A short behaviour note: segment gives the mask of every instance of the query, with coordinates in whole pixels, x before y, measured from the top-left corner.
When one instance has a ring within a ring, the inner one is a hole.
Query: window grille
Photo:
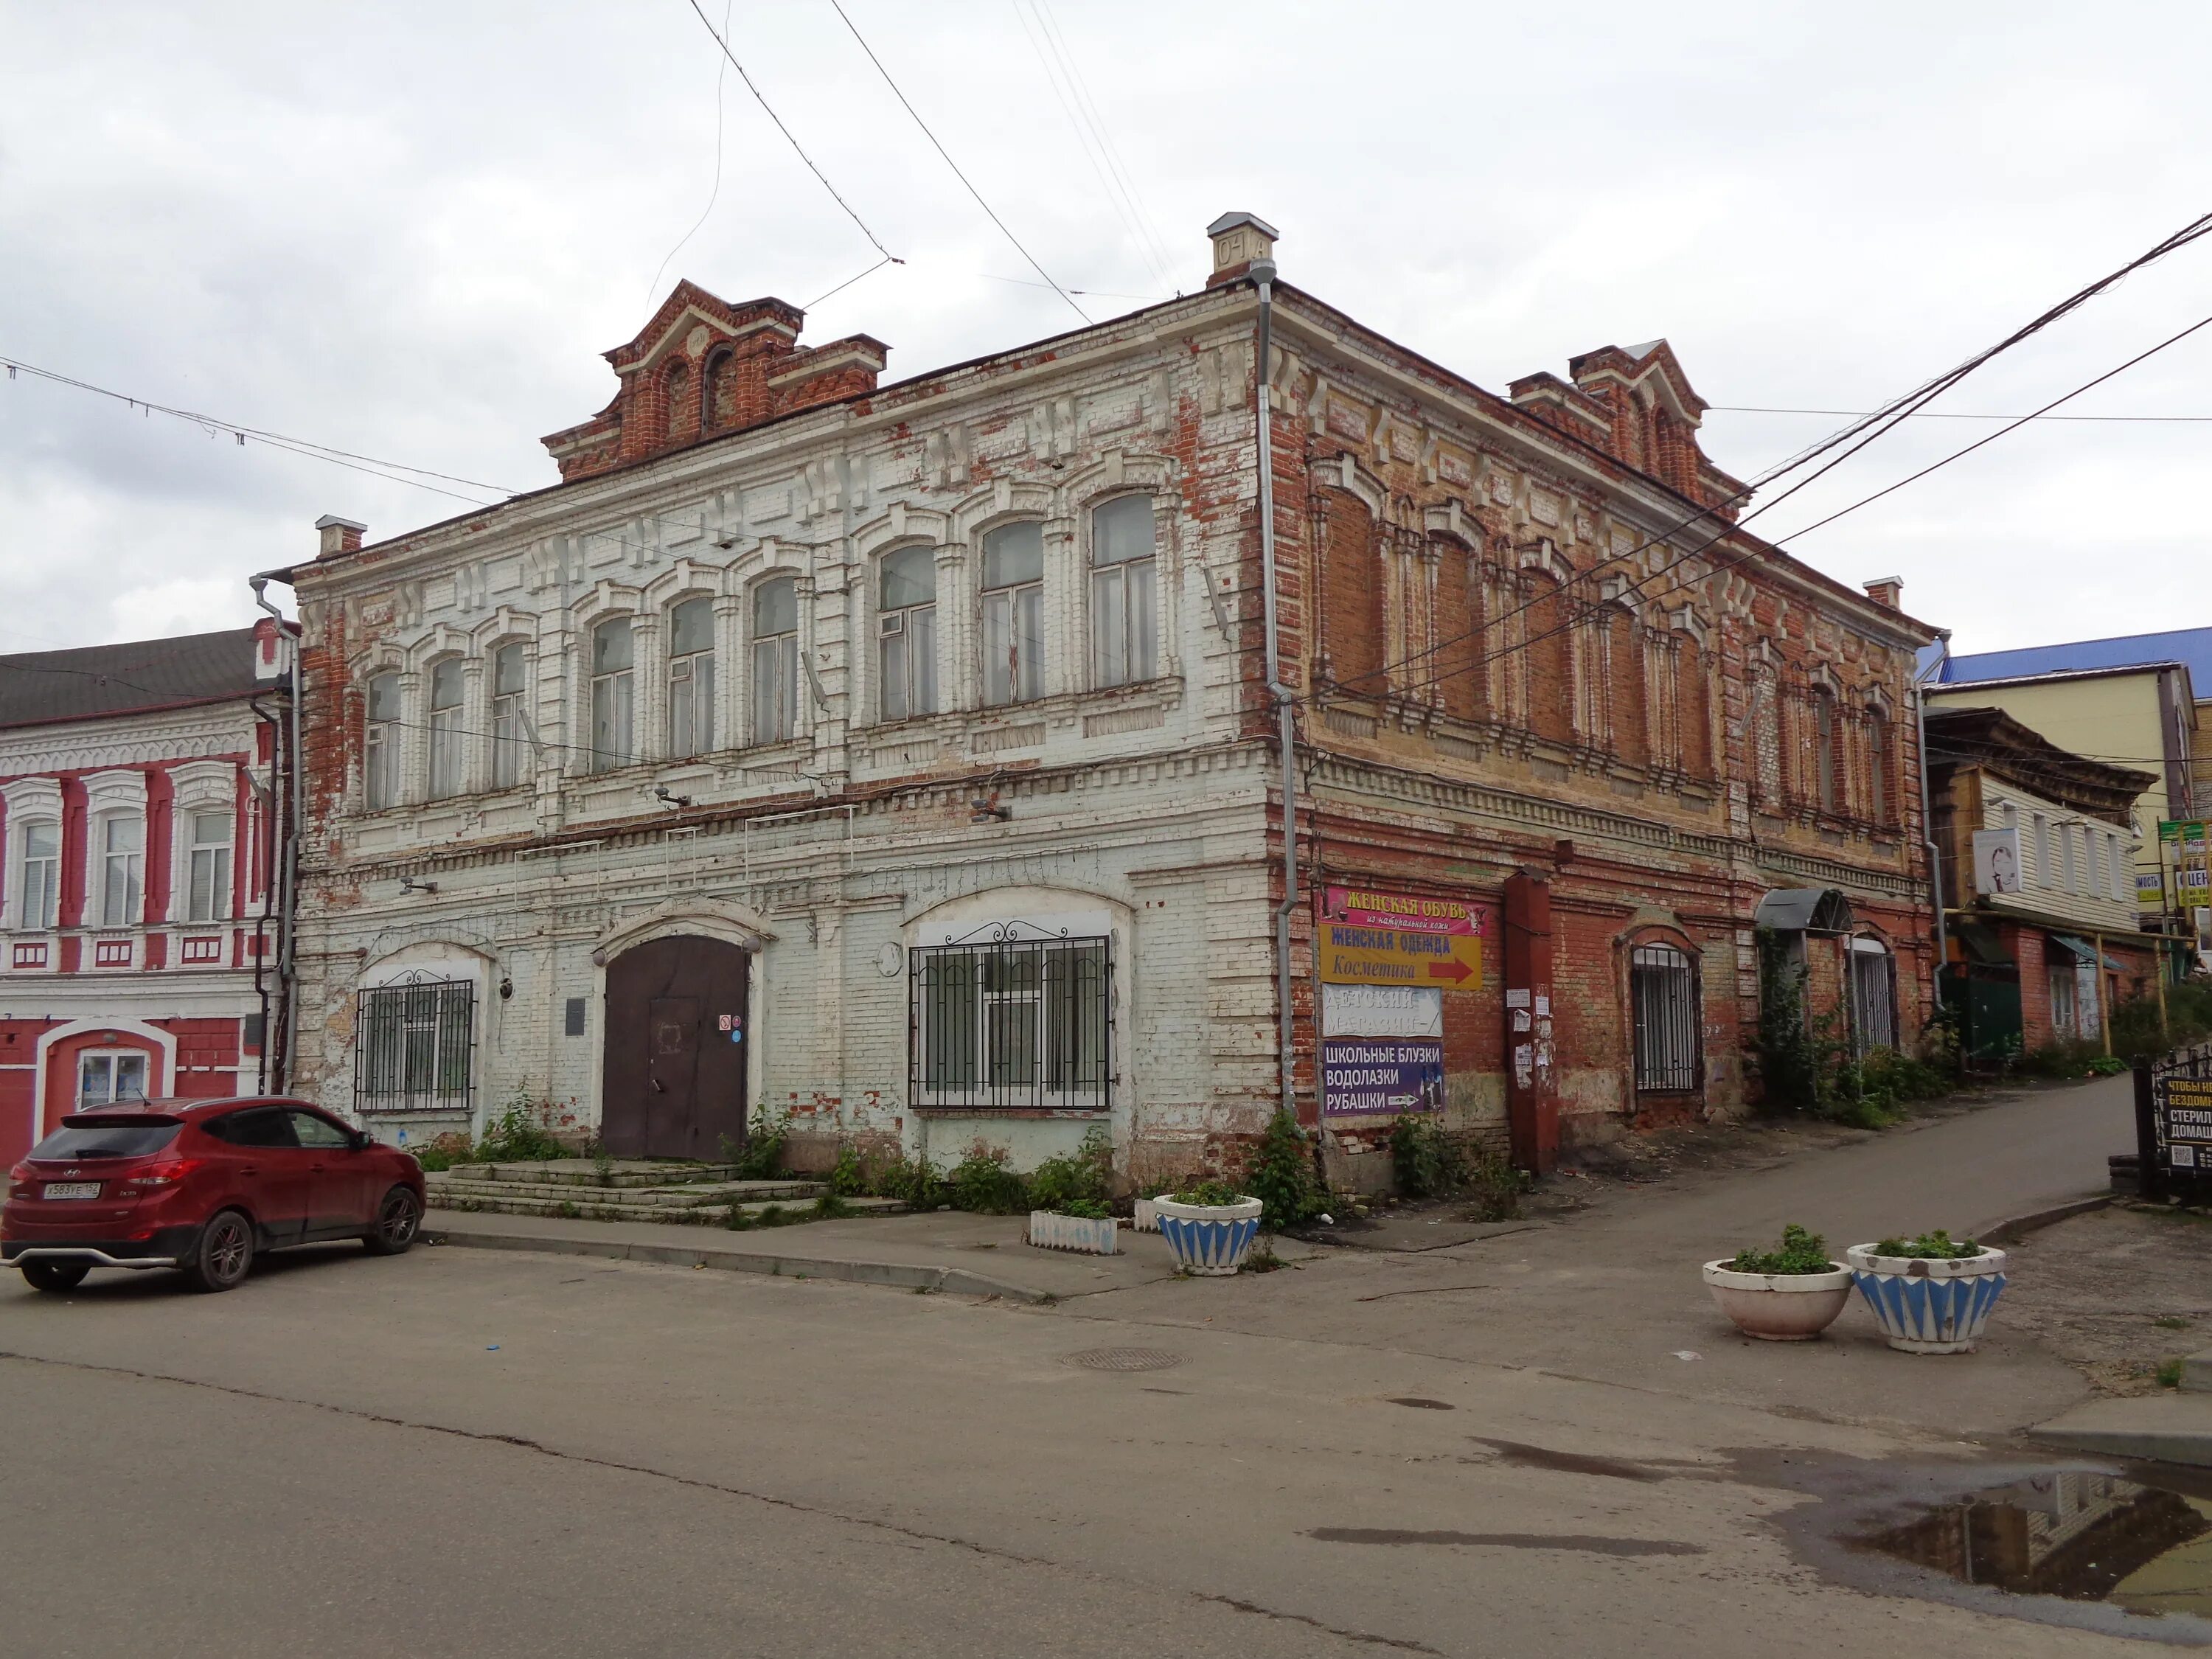
[[[1701,1022],[1697,967],[1689,953],[1669,945],[1647,945],[1636,947],[1632,955],[1630,987],[1633,1014],[1635,1087],[1640,1091],[1689,1091],[1701,1085]]]
[[[990,923],[976,939],[913,951],[909,956],[911,1102],[918,1108],[1108,1109],[1112,1097],[1112,940],[1104,937],[1024,939],[1021,923]]]
[[[1855,1056],[1862,1058],[1874,1048],[1898,1047],[1894,958],[1876,940],[1854,939],[1851,952],[1852,1039]]]
[[[363,990],[358,1003],[355,1035],[355,1109],[361,1113],[468,1109],[471,1098],[474,985],[467,981],[441,981],[411,975],[395,982]]]

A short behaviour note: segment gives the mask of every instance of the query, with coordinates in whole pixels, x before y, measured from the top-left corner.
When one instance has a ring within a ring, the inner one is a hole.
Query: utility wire
[[[717,65],[716,92],[716,135],[714,177],[708,201],[697,220],[663,258],[648,285],[645,303],[650,304],[668,264],[707,222],[717,203],[723,170],[726,107],[724,99],[725,81],[728,61],[726,58]],[[723,31],[727,33],[733,0],[726,0]]]
[[[1109,167],[1119,181],[1124,195],[1149,236],[1162,281],[1173,289],[1173,262],[1158,228],[1130,176],[1130,171],[1101,114],[1079,64],[1048,0],[1030,0],[1030,5],[1067,67],[1078,94],[1079,106],[1088,111],[1091,125],[1106,155]]]
[[[1630,584],[1629,590],[1647,601],[1668,596],[1695,580],[1703,581],[1761,556],[1766,549],[1753,547],[1733,557],[1717,561],[1707,572],[1677,580],[1655,592],[1644,592],[1643,586],[1703,553],[1731,534],[1733,527],[1686,551]],[[1806,527],[1808,531],[1832,522],[1976,450],[2027,422],[2040,417],[2043,410],[2021,418],[2012,425],[1966,446],[1899,483],[1886,486]],[[1474,662],[1425,682],[1430,688],[1486,667],[1488,664],[1571,630],[1579,624],[1573,619],[1481,656]],[[2057,407],[2212,324],[2212,315],[2051,401],[2044,410]],[[1541,600],[1532,600],[1503,615],[1499,620],[1526,610]],[[1474,637],[1483,630],[1480,627],[1456,636],[1458,641]],[[1355,692],[1393,700],[1395,694]]]
[[[723,35],[717,32],[697,0],[688,2],[732,67],[736,69],[747,88],[800,159],[881,255],[900,264],[823,173],[763,96],[741,63],[737,59]]]
[[[1162,303],[1172,296],[1158,295],[1140,295],[1106,290],[1087,290],[1078,288],[1066,290],[1069,295],[1126,299],[1148,304]],[[1010,278],[991,273],[976,273],[985,280],[1035,288],[1051,288],[1051,283],[1033,282],[1027,279]]]
[[[831,0],[832,6],[893,93],[978,204],[1031,267],[1058,293],[1086,325],[1093,321],[1062,286],[1054,280],[991,207],[915,108],[837,0]],[[690,0],[696,10],[698,0]]]
[[[2140,416],[2105,415],[2066,415],[2033,417],[2068,422],[2130,423],[2212,423],[2212,416],[2188,415]],[[1707,405],[1711,412],[1743,412],[1785,415],[1863,417],[1868,411],[1790,407]],[[1914,418],[1934,418],[1976,421],[2014,421],[2023,417],[2007,415],[1924,410],[1915,411]]]
[[[2057,304],[1989,348],[1776,466],[1723,501],[1698,510],[1630,549],[1596,562],[1563,586],[1589,580],[1706,519],[1723,524],[1721,533],[1649,573],[1631,586],[1640,593],[1643,584],[1718,543],[1859,452],[1990,360],[2060,319],[2136,270],[2212,233],[2212,213],[2194,220],[2130,261]],[[1720,510],[1749,497],[1755,490],[1840,447],[1842,452],[1732,524],[1722,519]],[[1377,677],[1419,661],[1530,608],[1540,599],[1531,599],[1477,627],[1376,668]]]

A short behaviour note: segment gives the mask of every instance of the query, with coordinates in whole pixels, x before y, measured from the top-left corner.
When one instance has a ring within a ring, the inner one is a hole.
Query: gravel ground
[[[1998,1318],[2035,1336],[2051,1351],[2081,1369],[2094,1389],[2106,1395],[2138,1395],[2157,1391],[2156,1370],[2162,1361],[2212,1346],[2212,1217],[2130,1203],[2081,1216],[2034,1234],[2011,1248],[2010,1281]]]

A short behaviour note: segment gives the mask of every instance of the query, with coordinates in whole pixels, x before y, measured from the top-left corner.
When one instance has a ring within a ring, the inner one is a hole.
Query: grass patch
[[[2154,1380],[2160,1388],[2179,1389],[2183,1380],[2185,1362],[2181,1357],[2170,1357],[2160,1362],[2154,1373]]]

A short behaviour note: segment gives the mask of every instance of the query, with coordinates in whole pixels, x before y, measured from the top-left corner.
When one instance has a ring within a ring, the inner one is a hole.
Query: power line
[[[1085,117],[1077,99],[1073,69],[1052,36],[1046,32],[1043,15],[1034,0],[1024,12],[1023,0],[1011,0],[1013,10],[1067,119],[1111,209],[1127,229],[1140,256],[1150,265],[1154,280],[1170,286],[1166,270],[1136,218],[1127,199],[1109,172],[1103,135]],[[1030,20],[1033,13],[1037,20],[1034,29]]]
[[[421,481],[430,477],[507,497],[523,493],[506,487],[348,451],[121,392],[15,359],[0,356],[12,380],[18,372],[125,404],[128,407],[179,419],[198,426],[212,436],[228,432],[243,446],[250,441],[430,491],[476,506],[495,505]]]
[[[1643,585],[1674,568],[1727,538],[1731,528],[1687,550],[1630,584],[1628,589],[1647,602],[1679,591],[1693,580],[1705,580],[1759,557],[1762,549],[1753,547],[1733,557],[1716,562],[1702,576],[1686,577],[1654,592],[1644,592]],[[2043,413],[2040,410],[2033,415],[2021,417],[2012,425],[1966,446],[1906,478],[1883,488],[1806,527],[1807,531],[1822,526],[1975,451]],[[2055,408],[2212,324],[2212,315],[2207,318],[2053,400],[2045,409]],[[1572,629],[1577,624],[1571,620],[1478,658],[1476,661],[1443,675],[1433,677],[1426,683],[1431,687],[1486,667],[1490,663]],[[1531,600],[1499,617],[1499,621],[1528,609],[1541,600]],[[1461,641],[1478,635],[1483,630],[1479,627],[1455,637]],[[1359,693],[1356,695],[1379,695],[1389,700],[1391,694]]]
[[[688,2],[732,67],[735,68],[748,89],[800,159],[881,255],[900,264],[831,183],[767,101],[741,63],[736,58],[721,33],[718,33],[696,0]]]
[[[2212,233],[2212,214],[2194,220],[2130,261],[2073,295],[1964,362],[1776,466],[1721,501],[1705,507],[1630,549],[1600,561],[1565,584],[1589,580],[1705,519],[1724,523],[1721,532],[1631,583],[1632,590],[1642,594],[1642,585],[1714,545],[1848,459],[1990,360],[2061,319],[2136,270]],[[1721,520],[1721,509],[1748,498],[1756,489],[1848,443],[1842,453],[1732,524]],[[1373,670],[1377,677],[1416,662],[1482,632],[1490,622]],[[1541,601],[1531,599],[1491,621],[1504,622]]]
[[[714,179],[708,204],[694,224],[665,256],[649,283],[645,302],[650,304],[668,264],[706,222],[717,202],[722,177],[724,156],[725,117],[724,88],[727,61],[717,64],[716,94],[716,133]],[[733,0],[726,0],[723,32],[727,33]]]
[[[1092,321],[1064,288],[1054,280],[991,207],[915,108],[837,0],[830,0],[834,9],[904,108],[979,205],[1026,261],[1061,296],[1087,325]],[[696,10],[698,0],[690,0]]]
[[[1068,294],[1078,295],[1127,299],[1147,304],[1161,303],[1173,296],[1157,295],[1140,295],[1106,290],[1087,290],[1078,288],[1066,290]],[[1016,285],[1040,288],[1052,288],[1053,284],[1000,276],[991,273],[976,273],[984,279]]]
[[[2026,417],[2047,419],[2057,422],[2106,423],[2212,423],[2212,416],[2181,415],[2154,416],[2070,415]],[[1743,412],[1784,415],[1834,416],[1863,416],[1868,412],[1841,410],[1770,406],[1740,406],[1707,405],[1710,412]],[[2014,421],[2024,417],[2008,415],[1955,412],[1923,410],[1916,411],[1913,417],[1978,421]]]
[[[1124,195],[1149,235],[1162,281],[1173,289],[1173,264],[1164,239],[1130,177],[1130,171],[1100,112],[1080,66],[1048,0],[1029,0],[1031,6],[1067,65],[1077,92],[1079,106],[1088,111],[1090,123],[1105,154],[1109,169],[1120,182]]]

